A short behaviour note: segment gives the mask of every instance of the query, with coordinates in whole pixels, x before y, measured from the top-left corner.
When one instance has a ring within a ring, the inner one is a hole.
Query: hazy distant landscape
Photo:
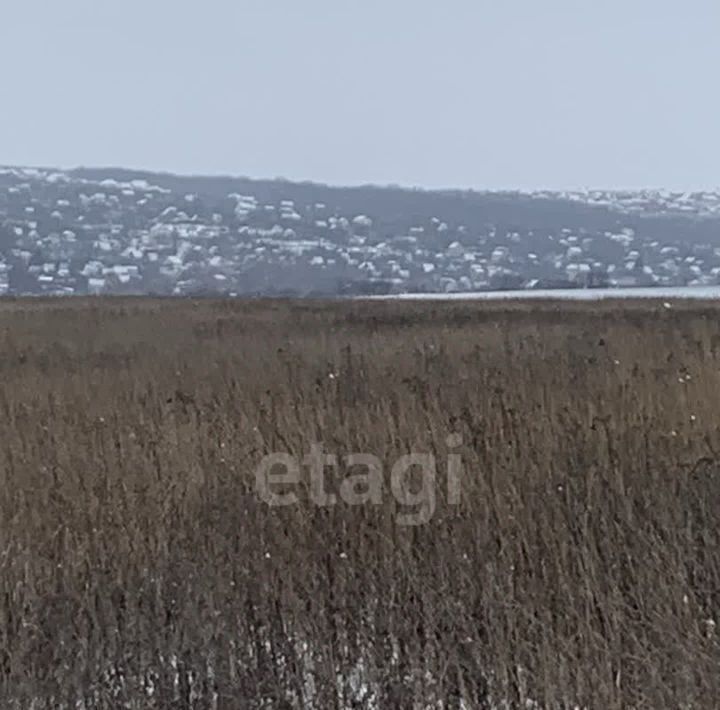
[[[187,0],[22,0],[2,5],[0,145],[0,710],[719,710],[720,687],[720,134],[717,129],[720,4],[717,0],[489,1]]]
[[[326,296],[417,293],[462,293],[493,290],[601,287],[708,286],[720,284],[720,191],[681,192],[663,191],[506,192],[432,191],[394,187],[332,187],[320,184],[224,177],[193,177],[112,169],[56,169],[0,168],[0,295],[72,295],[101,294]]]

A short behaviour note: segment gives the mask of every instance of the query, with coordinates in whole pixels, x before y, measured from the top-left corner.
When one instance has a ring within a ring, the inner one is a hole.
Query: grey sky
[[[716,78],[720,63],[720,2],[714,0],[206,0],[0,0],[0,164],[73,165],[117,165],[176,171],[310,179],[346,184],[369,182],[488,188],[639,187],[703,188],[720,186],[720,98]]]

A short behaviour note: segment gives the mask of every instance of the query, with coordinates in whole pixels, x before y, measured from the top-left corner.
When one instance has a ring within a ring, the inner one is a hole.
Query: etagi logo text
[[[349,506],[368,505],[381,505],[385,494],[385,472],[381,458],[369,453],[350,453],[340,457],[325,451],[322,444],[317,443],[311,446],[309,454],[301,458],[285,452],[270,453],[263,458],[256,470],[255,480],[257,496],[270,507],[282,507],[298,505],[301,501],[297,491],[300,487],[307,492],[308,503],[322,507],[334,506],[340,501]],[[436,511],[438,476],[438,462],[433,454],[413,452],[401,456],[391,465],[389,478],[391,495],[399,506],[410,508],[410,511],[398,514],[397,523],[403,526],[417,526],[429,522]],[[446,500],[449,505],[459,505],[461,493],[462,460],[460,454],[452,451],[462,445],[462,437],[453,433],[445,439],[449,450],[447,460],[439,468],[445,472]],[[340,464],[349,473],[341,478],[335,492],[328,491],[327,471],[333,469],[335,482]]]

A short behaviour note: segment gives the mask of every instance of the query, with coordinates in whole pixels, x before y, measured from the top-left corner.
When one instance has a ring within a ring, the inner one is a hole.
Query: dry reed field
[[[716,708],[720,706],[720,357],[720,307],[696,302],[502,303],[274,302],[90,299],[0,302],[0,707],[11,709],[344,709],[351,708],[545,709]],[[350,474],[341,457],[364,451],[383,462],[383,496],[365,504],[316,505],[304,472],[293,505],[272,508],[258,496],[256,473],[264,456],[277,451],[301,459],[318,443],[342,460],[324,481],[336,493]],[[392,462],[413,451],[436,457],[433,507],[423,525],[399,524],[410,507],[389,492]],[[461,499],[451,500],[445,483],[451,454],[462,458]]]

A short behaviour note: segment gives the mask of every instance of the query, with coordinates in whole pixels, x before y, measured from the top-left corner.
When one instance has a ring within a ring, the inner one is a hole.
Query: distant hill
[[[677,193],[656,191],[515,192],[439,191],[376,186],[334,187],[314,183],[218,176],[185,176],[110,168],[80,168],[68,171],[11,167],[0,169],[0,294],[153,293],[186,294],[195,293],[323,295],[423,291],[465,291],[504,288],[710,284],[720,282],[720,192]]]

